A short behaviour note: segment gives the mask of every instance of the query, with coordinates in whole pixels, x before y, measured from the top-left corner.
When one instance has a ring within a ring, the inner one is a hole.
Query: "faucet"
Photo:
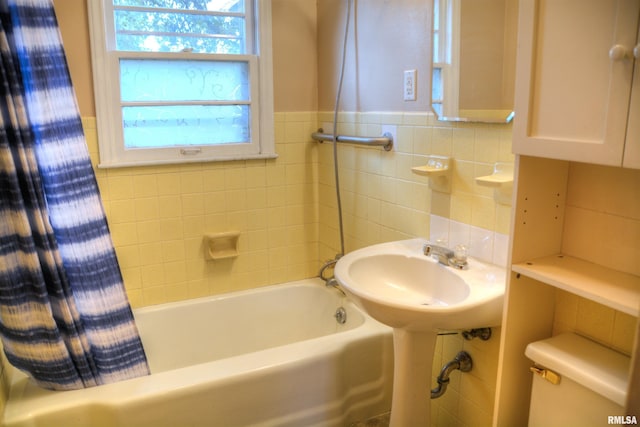
[[[332,276],[326,276],[325,273],[328,270],[332,271],[340,258],[344,255],[341,254],[336,254],[335,258],[333,259],[328,260],[322,265],[318,275],[327,285],[328,286],[330,286],[328,282],[329,280],[333,278],[333,274]]]
[[[330,277],[325,275],[326,270],[329,270],[334,268],[337,262],[341,258],[342,254],[337,254],[334,259],[326,261],[322,266],[319,272],[318,276],[324,281],[326,286],[334,288],[340,292],[344,296],[346,296],[335,276],[331,275]]]
[[[426,243],[423,247],[423,251],[424,255],[433,257],[441,264],[459,269],[465,269],[468,267],[467,258],[467,248],[463,245],[457,245],[454,251],[446,247],[429,243]]]

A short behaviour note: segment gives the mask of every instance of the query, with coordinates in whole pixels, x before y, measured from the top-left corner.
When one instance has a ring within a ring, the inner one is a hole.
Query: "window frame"
[[[271,0],[247,0],[247,18],[253,21],[246,24],[247,54],[207,54],[187,52],[136,52],[116,50],[112,0],[88,1],[88,7],[97,126],[100,161],[97,167],[104,168],[180,163],[275,158],[273,103],[272,55],[271,48]],[[120,76],[119,59],[168,59],[246,62],[249,68],[250,98],[250,123],[251,141],[247,143],[235,143],[212,145],[179,146],[162,148],[147,148],[125,149],[122,119],[122,103],[120,97]]]
[[[461,9],[460,0],[434,0],[434,20],[438,19],[438,28],[432,31],[438,36],[437,56],[434,49],[432,63],[432,68],[440,70],[441,88],[442,99],[432,99],[432,104],[434,111],[439,111],[438,116],[444,118],[459,117],[459,85],[460,63],[460,31]],[[432,73],[432,85],[434,83]],[[439,104],[439,108],[434,106]]]

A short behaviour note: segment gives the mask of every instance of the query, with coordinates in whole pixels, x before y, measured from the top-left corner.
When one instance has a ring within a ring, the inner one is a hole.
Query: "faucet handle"
[[[452,259],[450,259],[449,264],[454,267],[461,269],[466,269],[467,265],[468,249],[466,245],[462,244],[459,244],[455,246]]]
[[[468,254],[468,247],[463,244],[459,244],[455,246],[454,251],[454,258],[458,260],[462,260],[466,261]]]
[[[431,243],[427,243],[423,245],[423,254],[427,256],[431,256],[432,254],[432,247]]]

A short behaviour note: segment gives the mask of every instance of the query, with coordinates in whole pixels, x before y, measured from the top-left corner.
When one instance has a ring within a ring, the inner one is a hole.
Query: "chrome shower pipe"
[[[337,127],[338,123],[338,112],[341,96],[343,84],[346,59],[346,51],[347,47],[349,26],[351,17],[352,0],[347,0],[347,9],[343,41],[340,73],[337,88],[334,108],[332,141],[334,141],[333,152],[334,170],[339,226],[340,248],[340,253],[335,258],[337,261],[345,252],[344,236],[343,223],[342,206],[339,181],[338,164],[338,154],[337,147],[338,133]]]
[[[337,262],[345,253],[342,205],[340,190],[337,143],[338,139],[337,127],[338,123],[338,114],[344,77],[349,26],[351,11],[352,0],[347,0],[347,9],[342,50],[342,58],[338,83],[336,93],[333,118],[333,132],[326,140],[334,141],[333,152],[334,172],[335,186],[338,216],[340,247],[340,252],[335,255],[334,259],[326,261],[320,270],[319,277],[324,280],[327,286],[337,287],[337,280],[332,276],[326,276],[325,271],[330,268],[333,268]]]

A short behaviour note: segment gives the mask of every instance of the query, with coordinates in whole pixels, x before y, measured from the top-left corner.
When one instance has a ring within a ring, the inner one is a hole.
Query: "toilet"
[[[535,363],[532,367],[533,377],[529,419],[529,427],[547,427],[600,426],[617,423],[625,413],[624,407],[627,392],[630,358],[622,354],[573,333],[565,333],[529,344],[524,354]]]

